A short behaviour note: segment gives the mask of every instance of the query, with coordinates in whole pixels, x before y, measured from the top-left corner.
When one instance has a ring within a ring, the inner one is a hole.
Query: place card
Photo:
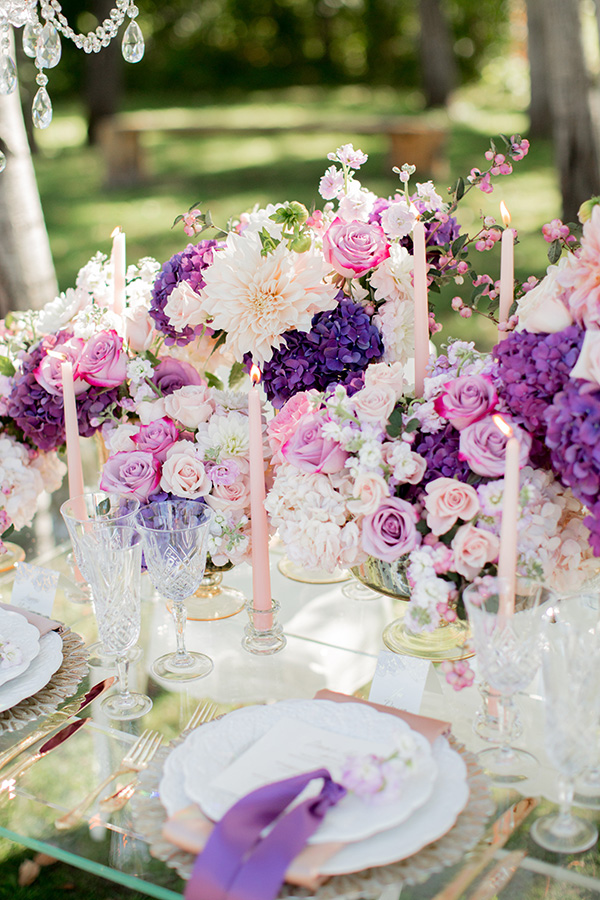
[[[210,785],[231,795],[231,805],[239,799],[258,787],[316,769],[326,767],[334,779],[340,776],[342,763],[350,755],[364,756],[373,753],[387,755],[393,751],[390,742],[380,743],[369,739],[339,734],[288,717],[284,717],[217,776]],[[318,782],[304,790],[296,802],[318,793],[322,787]]]
[[[54,604],[60,573],[56,571],[22,562],[17,564],[11,597],[11,605],[37,613],[44,616],[50,616]]]
[[[417,714],[419,713],[423,694],[430,667],[429,661],[382,650],[379,654],[375,673],[372,683],[369,696],[370,701]]]

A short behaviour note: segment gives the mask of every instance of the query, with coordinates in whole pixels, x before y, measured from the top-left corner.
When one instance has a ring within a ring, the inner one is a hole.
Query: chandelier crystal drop
[[[59,0],[0,0],[0,95],[13,93],[17,86],[17,73],[10,46],[10,28],[23,27],[22,40],[24,53],[34,60],[38,73],[36,80],[39,87],[32,104],[32,121],[37,128],[46,128],[52,120],[52,105],[47,88],[48,79],[43,70],[53,68],[61,60],[61,35],[71,41],[86,53],[97,53],[112,42],[127,17],[130,21],[125,30],[122,41],[122,53],[125,60],[131,63],[139,62],[143,57],[145,48],[143,34],[136,20],[139,10],[134,0],[117,0],[108,17],[93,31],[85,35],[74,31],[63,13]]]

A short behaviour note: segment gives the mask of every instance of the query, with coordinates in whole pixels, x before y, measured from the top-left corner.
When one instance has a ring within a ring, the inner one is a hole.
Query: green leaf
[[[160,361],[158,357],[153,353],[149,350],[145,351],[145,356],[152,365],[155,366],[159,365]]]
[[[209,372],[205,372],[204,375],[209,386],[221,390],[224,386],[222,380],[213,373]]]
[[[420,422],[417,418],[413,418],[408,421],[403,429],[407,433],[411,433],[418,430],[420,426]]]
[[[218,332],[215,332],[215,335],[218,335],[215,340],[215,342],[211,351],[211,355],[220,347],[225,343],[227,336],[226,332],[222,331]]]
[[[16,370],[14,365],[8,357],[4,356],[0,356],[0,375],[11,377],[10,376],[14,375]]]
[[[2,534],[0,537],[3,540],[11,536],[12,534],[15,530],[14,524],[11,524]]]
[[[453,256],[457,257],[458,253],[461,251],[465,244],[468,239],[468,234],[464,233],[454,240],[451,246]]]
[[[246,373],[246,369],[244,364],[236,361],[233,364],[230,371],[228,381],[228,387],[231,389],[235,387],[244,377]]]
[[[555,264],[560,259],[562,252],[562,246],[560,240],[556,238],[550,245],[548,252],[548,258],[551,264]]]
[[[460,201],[464,195],[465,189],[465,185],[463,177],[458,177],[455,188],[456,201]]]

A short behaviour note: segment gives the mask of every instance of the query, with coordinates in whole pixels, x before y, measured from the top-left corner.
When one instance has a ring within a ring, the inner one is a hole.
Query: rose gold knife
[[[492,900],[509,882],[519,867],[526,854],[526,850],[517,850],[509,853],[490,870],[481,883],[470,896],[468,900]]]
[[[97,683],[82,697],[68,703],[48,718],[41,727],[37,729],[17,743],[0,754],[0,769],[16,758],[19,754],[30,747],[35,743],[50,734],[60,726],[66,723],[85,708],[114,684],[116,680],[116,676],[110,676]]]
[[[472,883],[475,879],[493,860],[495,853],[500,847],[504,846],[512,834],[539,803],[539,798],[524,798],[501,814],[493,824],[491,832],[487,840],[487,845],[474,854],[474,858],[468,860],[452,881],[435,896],[432,900],[457,900]]]
[[[8,769],[4,775],[0,776],[0,792],[11,790],[14,785],[14,781],[32,766],[36,762],[50,752],[58,747],[89,722],[89,718],[82,718],[70,723],[60,730],[41,746],[38,751],[28,754],[20,761]]]

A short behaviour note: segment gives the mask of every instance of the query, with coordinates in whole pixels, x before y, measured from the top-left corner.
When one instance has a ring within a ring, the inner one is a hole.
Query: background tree
[[[419,0],[421,78],[426,107],[445,106],[457,83],[457,66],[453,48],[453,39],[449,24],[446,18],[445,11],[439,0]]]
[[[529,69],[530,75],[530,103],[529,107],[530,133],[531,137],[549,137],[552,132],[552,111],[550,97],[548,70],[550,66],[546,56],[546,45],[544,34],[545,0],[526,0],[527,18],[528,29],[527,34]]]

